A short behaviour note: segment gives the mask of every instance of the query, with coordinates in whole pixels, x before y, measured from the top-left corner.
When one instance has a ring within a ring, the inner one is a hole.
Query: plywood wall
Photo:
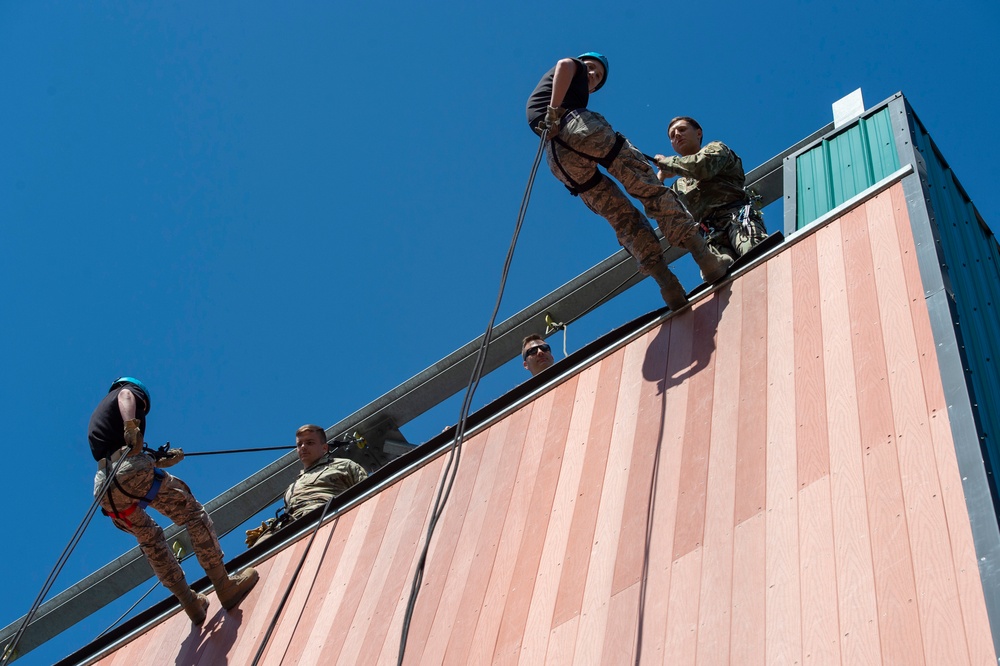
[[[406,664],[996,664],[940,377],[901,186],[897,184],[745,274],[720,291],[572,377],[466,443],[456,484],[433,542],[407,645]],[[262,659],[263,664],[391,664],[397,659],[404,607],[443,462],[440,458],[325,527],[312,547]],[[223,613],[214,598],[205,628],[194,630],[183,615],[175,616],[106,658],[100,664],[250,664],[307,543],[302,541],[260,566],[262,582],[234,613]]]

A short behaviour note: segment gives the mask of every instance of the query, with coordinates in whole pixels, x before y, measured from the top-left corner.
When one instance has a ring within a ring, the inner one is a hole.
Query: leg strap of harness
[[[616,132],[616,140],[610,151],[603,157],[593,156],[578,150],[570,146],[564,141],[558,137],[554,137],[553,141],[569,150],[598,164],[608,169],[619,154],[626,141],[625,137],[621,134]]]
[[[143,509],[156,498],[166,474],[161,468],[154,468],[154,479],[148,492],[142,497],[138,497],[129,493],[122,488],[115,477],[114,482],[118,490],[129,497],[138,500],[122,511],[118,511],[109,492],[109,501],[111,502],[113,511],[109,512],[101,509],[103,514],[112,518],[120,520],[130,527],[132,526],[128,518],[132,513],[138,509]]]
[[[601,181],[602,175],[595,167],[593,175],[588,180],[581,184],[576,182],[565,169],[559,160],[557,152],[553,146],[552,154],[553,159],[562,174],[571,185],[566,185],[571,195],[577,196],[595,187]],[[573,149],[567,145],[561,140],[557,138],[553,140],[571,151],[589,158],[593,159]]]

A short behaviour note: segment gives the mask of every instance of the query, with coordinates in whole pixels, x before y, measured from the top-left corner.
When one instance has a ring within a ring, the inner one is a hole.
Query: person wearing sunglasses
[[[534,376],[546,369],[554,364],[555,360],[551,352],[551,348],[540,335],[533,334],[524,338],[522,342],[522,357],[524,367]]]

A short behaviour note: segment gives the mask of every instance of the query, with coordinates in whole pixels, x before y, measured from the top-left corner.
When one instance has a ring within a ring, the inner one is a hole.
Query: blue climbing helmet
[[[607,81],[609,74],[609,65],[607,57],[600,53],[596,52],[587,52],[578,56],[578,60],[585,60],[589,59],[598,61],[604,66],[604,77],[595,89],[594,92],[600,89]]]
[[[126,385],[129,385],[134,388],[138,389],[145,405],[145,414],[149,413],[151,405],[150,400],[150,394],[148,388],[139,380],[133,377],[123,376],[115,380],[109,389],[109,392]]]

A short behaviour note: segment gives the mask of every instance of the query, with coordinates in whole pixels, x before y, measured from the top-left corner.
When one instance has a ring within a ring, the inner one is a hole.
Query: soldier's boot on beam
[[[650,274],[660,287],[660,292],[662,297],[671,310],[676,311],[685,306],[688,302],[685,291],[682,285],[674,274],[665,264],[661,263],[654,268]]]
[[[195,593],[188,585],[185,580],[179,584],[168,588],[171,592],[180,602],[184,610],[192,622],[196,625],[200,626],[205,621],[209,604],[208,598],[201,594]]]
[[[688,240],[684,242],[682,246],[689,251],[700,269],[703,280],[708,283],[713,283],[724,277],[733,264],[733,259],[727,255],[722,254],[709,245],[701,234],[695,233],[690,236]]]
[[[225,565],[221,564],[207,571],[208,576],[213,584],[220,602],[227,611],[235,607],[258,582],[259,576],[255,569],[248,568],[230,577],[226,571]]]

